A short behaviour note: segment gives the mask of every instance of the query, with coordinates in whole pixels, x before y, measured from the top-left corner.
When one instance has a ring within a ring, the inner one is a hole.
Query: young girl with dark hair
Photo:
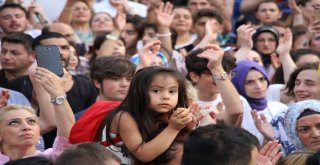
[[[167,162],[172,156],[173,143],[180,131],[187,126],[191,128],[194,123],[193,115],[187,108],[187,95],[185,83],[185,79],[177,72],[171,69],[160,67],[149,67],[139,70],[131,82],[128,94],[124,101],[108,115],[106,119],[103,121],[97,134],[97,140],[104,144],[106,142],[112,145],[107,147],[122,157],[122,164],[161,164]]]

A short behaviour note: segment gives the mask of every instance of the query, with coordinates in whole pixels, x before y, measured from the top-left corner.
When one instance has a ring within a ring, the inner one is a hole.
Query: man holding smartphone
[[[82,76],[76,76],[72,75],[65,71],[62,77],[65,80],[63,84],[66,93],[66,97],[74,113],[82,110],[87,108],[93,104],[96,100],[97,96],[97,92],[90,80]],[[58,45],[61,56],[62,67],[66,67],[68,64],[67,60],[69,59],[71,55],[70,46],[66,38],[62,35],[58,33],[50,32],[46,32],[34,39],[33,45],[33,49],[39,45]],[[13,86],[15,86],[15,90],[19,91],[27,96],[30,101],[32,97],[31,95],[32,93],[32,84],[28,76],[27,76],[9,83]],[[46,148],[52,147],[53,141],[56,135],[54,131],[54,133],[44,134],[45,144]],[[51,98],[51,100],[56,100],[56,98]]]
[[[39,45],[56,45],[59,47],[61,62],[63,67],[66,68],[68,67],[70,56],[71,58],[71,52],[70,45],[67,39],[62,35],[58,33],[52,32],[46,32],[35,38],[35,39],[32,45],[34,51],[35,49],[35,47]]]

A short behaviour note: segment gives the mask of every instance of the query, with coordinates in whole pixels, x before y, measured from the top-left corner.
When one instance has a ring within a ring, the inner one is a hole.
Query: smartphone
[[[52,72],[61,77],[63,76],[63,69],[61,61],[60,52],[58,46],[54,45],[40,45],[36,46],[35,50],[37,62],[37,66],[45,68]]]

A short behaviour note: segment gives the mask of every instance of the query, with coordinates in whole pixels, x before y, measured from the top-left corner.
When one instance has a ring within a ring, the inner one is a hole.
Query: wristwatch
[[[64,103],[66,99],[67,95],[65,94],[62,96],[58,96],[54,98],[50,98],[50,102],[54,104],[60,105]]]
[[[212,76],[212,79],[215,80],[226,80],[228,78],[228,74],[225,72],[223,72],[219,75],[221,76]]]

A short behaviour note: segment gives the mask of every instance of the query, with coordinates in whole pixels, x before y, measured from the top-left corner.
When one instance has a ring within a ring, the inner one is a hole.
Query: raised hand
[[[142,67],[146,67],[151,66],[161,46],[160,47],[161,43],[159,40],[155,40],[155,41],[150,42],[145,45],[141,50],[139,53],[139,65]]]
[[[115,28],[120,31],[122,31],[124,28],[126,24],[126,15],[124,9],[125,8],[121,5],[117,6],[117,11],[116,15],[114,19]]]
[[[173,5],[169,2],[164,3],[166,4],[162,3],[161,3],[159,8],[156,11],[156,15],[157,25],[163,27],[167,27],[169,28],[171,24],[173,19],[173,15],[172,10],[173,12]]]
[[[267,120],[264,114],[262,114],[259,116],[256,110],[252,110],[254,111],[251,111],[252,116],[255,124],[260,133],[262,133],[264,137],[268,140],[272,140],[274,139],[275,131],[273,127],[271,125]]]
[[[28,6],[28,9],[30,12],[42,14],[45,13],[43,11],[43,7],[37,4],[35,0],[32,0],[30,6]]]
[[[169,127],[173,128],[174,129],[180,131],[182,129],[191,122],[192,122],[193,118],[192,113],[190,113],[188,109],[184,108],[177,108],[177,110],[173,112],[173,113],[170,118],[169,123]]]
[[[273,53],[270,55],[271,59],[271,63],[274,69],[275,67],[275,69],[281,66],[281,61],[279,57],[276,53]]]
[[[35,71],[35,81],[41,85],[50,95],[52,98],[55,97],[64,95],[64,87],[63,89],[64,79],[60,77],[59,77],[50,71],[44,68],[38,67],[37,67]],[[64,70],[64,75],[67,74],[65,68]]]
[[[42,86],[40,85],[42,84],[37,83],[39,82],[35,80],[37,79],[35,78],[39,77],[39,75],[36,77],[35,71],[36,67],[37,66],[33,66],[29,68],[29,77],[31,81],[32,85],[35,91],[36,90],[43,90]]]
[[[246,48],[251,49],[253,48],[253,44],[252,37],[253,35],[256,31],[256,29],[254,28],[249,24],[245,25],[241,25],[237,30],[237,42],[241,47],[242,48]]]
[[[288,4],[289,8],[291,8],[294,14],[302,14],[302,11],[301,10],[296,3],[296,0],[288,0]]]
[[[197,56],[201,58],[206,58],[208,61],[207,67],[211,72],[212,73],[217,69],[223,69],[221,63],[224,52],[218,45],[212,44],[210,44],[204,47],[205,51]]]
[[[277,54],[281,55],[279,56],[288,55],[291,49],[292,45],[292,34],[289,28],[286,28],[284,32],[284,37],[280,37],[279,40],[279,44],[276,50]]]
[[[213,41],[214,40],[216,41],[218,34],[221,29],[221,28],[218,22],[214,19],[211,19],[207,21],[205,25],[205,32],[207,33],[205,33],[207,37],[211,37]]]
[[[278,161],[282,155],[281,151],[280,153],[281,145],[277,143],[279,142],[275,140],[274,141],[270,141],[263,146],[260,150],[258,156],[258,165],[275,165]]]

